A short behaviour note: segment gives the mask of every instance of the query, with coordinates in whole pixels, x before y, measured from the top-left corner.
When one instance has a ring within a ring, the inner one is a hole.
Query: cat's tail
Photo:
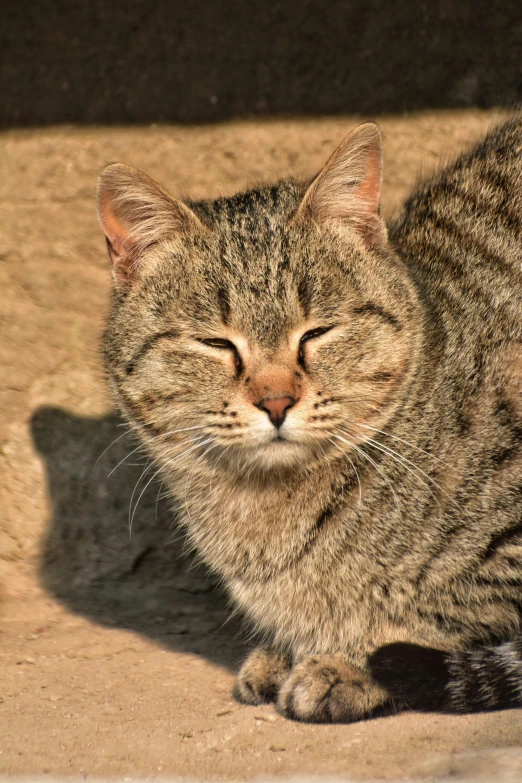
[[[394,643],[380,648],[369,657],[369,665],[372,676],[391,696],[413,709],[427,711],[439,711],[456,713],[522,707],[522,635],[514,641],[503,643],[496,647],[481,648],[471,651],[447,652],[406,643]]]

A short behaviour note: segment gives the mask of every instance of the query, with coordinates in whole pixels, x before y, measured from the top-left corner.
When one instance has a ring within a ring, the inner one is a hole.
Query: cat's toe
[[[250,654],[239,671],[234,690],[235,697],[240,701],[246,704],[257,705],[274,701],[281,685],[288,674],[290,665],[288,659],[267,647],[259,647]]]
[[[374,683],[368,675],[350,665],[344,656],[340,655],[309,656],[296,664],[280,689],[277,703],[280,711],[286,716],[298,720],[316,722],[349,722],[369,716],[376,708],[382,706],[387,700],[385,692]]]

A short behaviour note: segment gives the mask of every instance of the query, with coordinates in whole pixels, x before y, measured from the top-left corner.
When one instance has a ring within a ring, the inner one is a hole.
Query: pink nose
[[[280,427],[283,423],[286,415],[286,411],[295,405],[295,400],[291,397],[286,396],[272,399],[267,398],[260,401],[256,406],[260,409],[265,410],[268,414],[271,421],[276,427]]]

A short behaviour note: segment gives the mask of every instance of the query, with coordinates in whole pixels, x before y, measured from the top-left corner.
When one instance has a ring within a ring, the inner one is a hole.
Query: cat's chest
[[[332,494],[330,477],[324,475],[313,482],[305,480],[288,487],[281,483],[270,485],[214,484],[211,491],[199,481],[195,481],[186,496],[183,509],[183,517],[190,536],[208,564],[228,580],[237,578],[254,583],[265,583],[279,573],[286,571],[305,559],[323,536]]]

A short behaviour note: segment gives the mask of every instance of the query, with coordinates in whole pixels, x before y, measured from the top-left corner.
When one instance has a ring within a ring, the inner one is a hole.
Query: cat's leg
[[[347,656],[340,654],[307,656],[296,663],[280,688],[277,703],[279,709],[285,716],[303,721],[322,722],[348,722],[364,718],[390,703],[388,694],[373,681],[369,675],[351,665]]]
[[[248,657],[240,669],[236,682],[234,692],[237,699],[246,704],[257,705],[275,700],[280,687],[283,682],[288,676],[290,669],[290,659],[268,647],[257,647]]]

